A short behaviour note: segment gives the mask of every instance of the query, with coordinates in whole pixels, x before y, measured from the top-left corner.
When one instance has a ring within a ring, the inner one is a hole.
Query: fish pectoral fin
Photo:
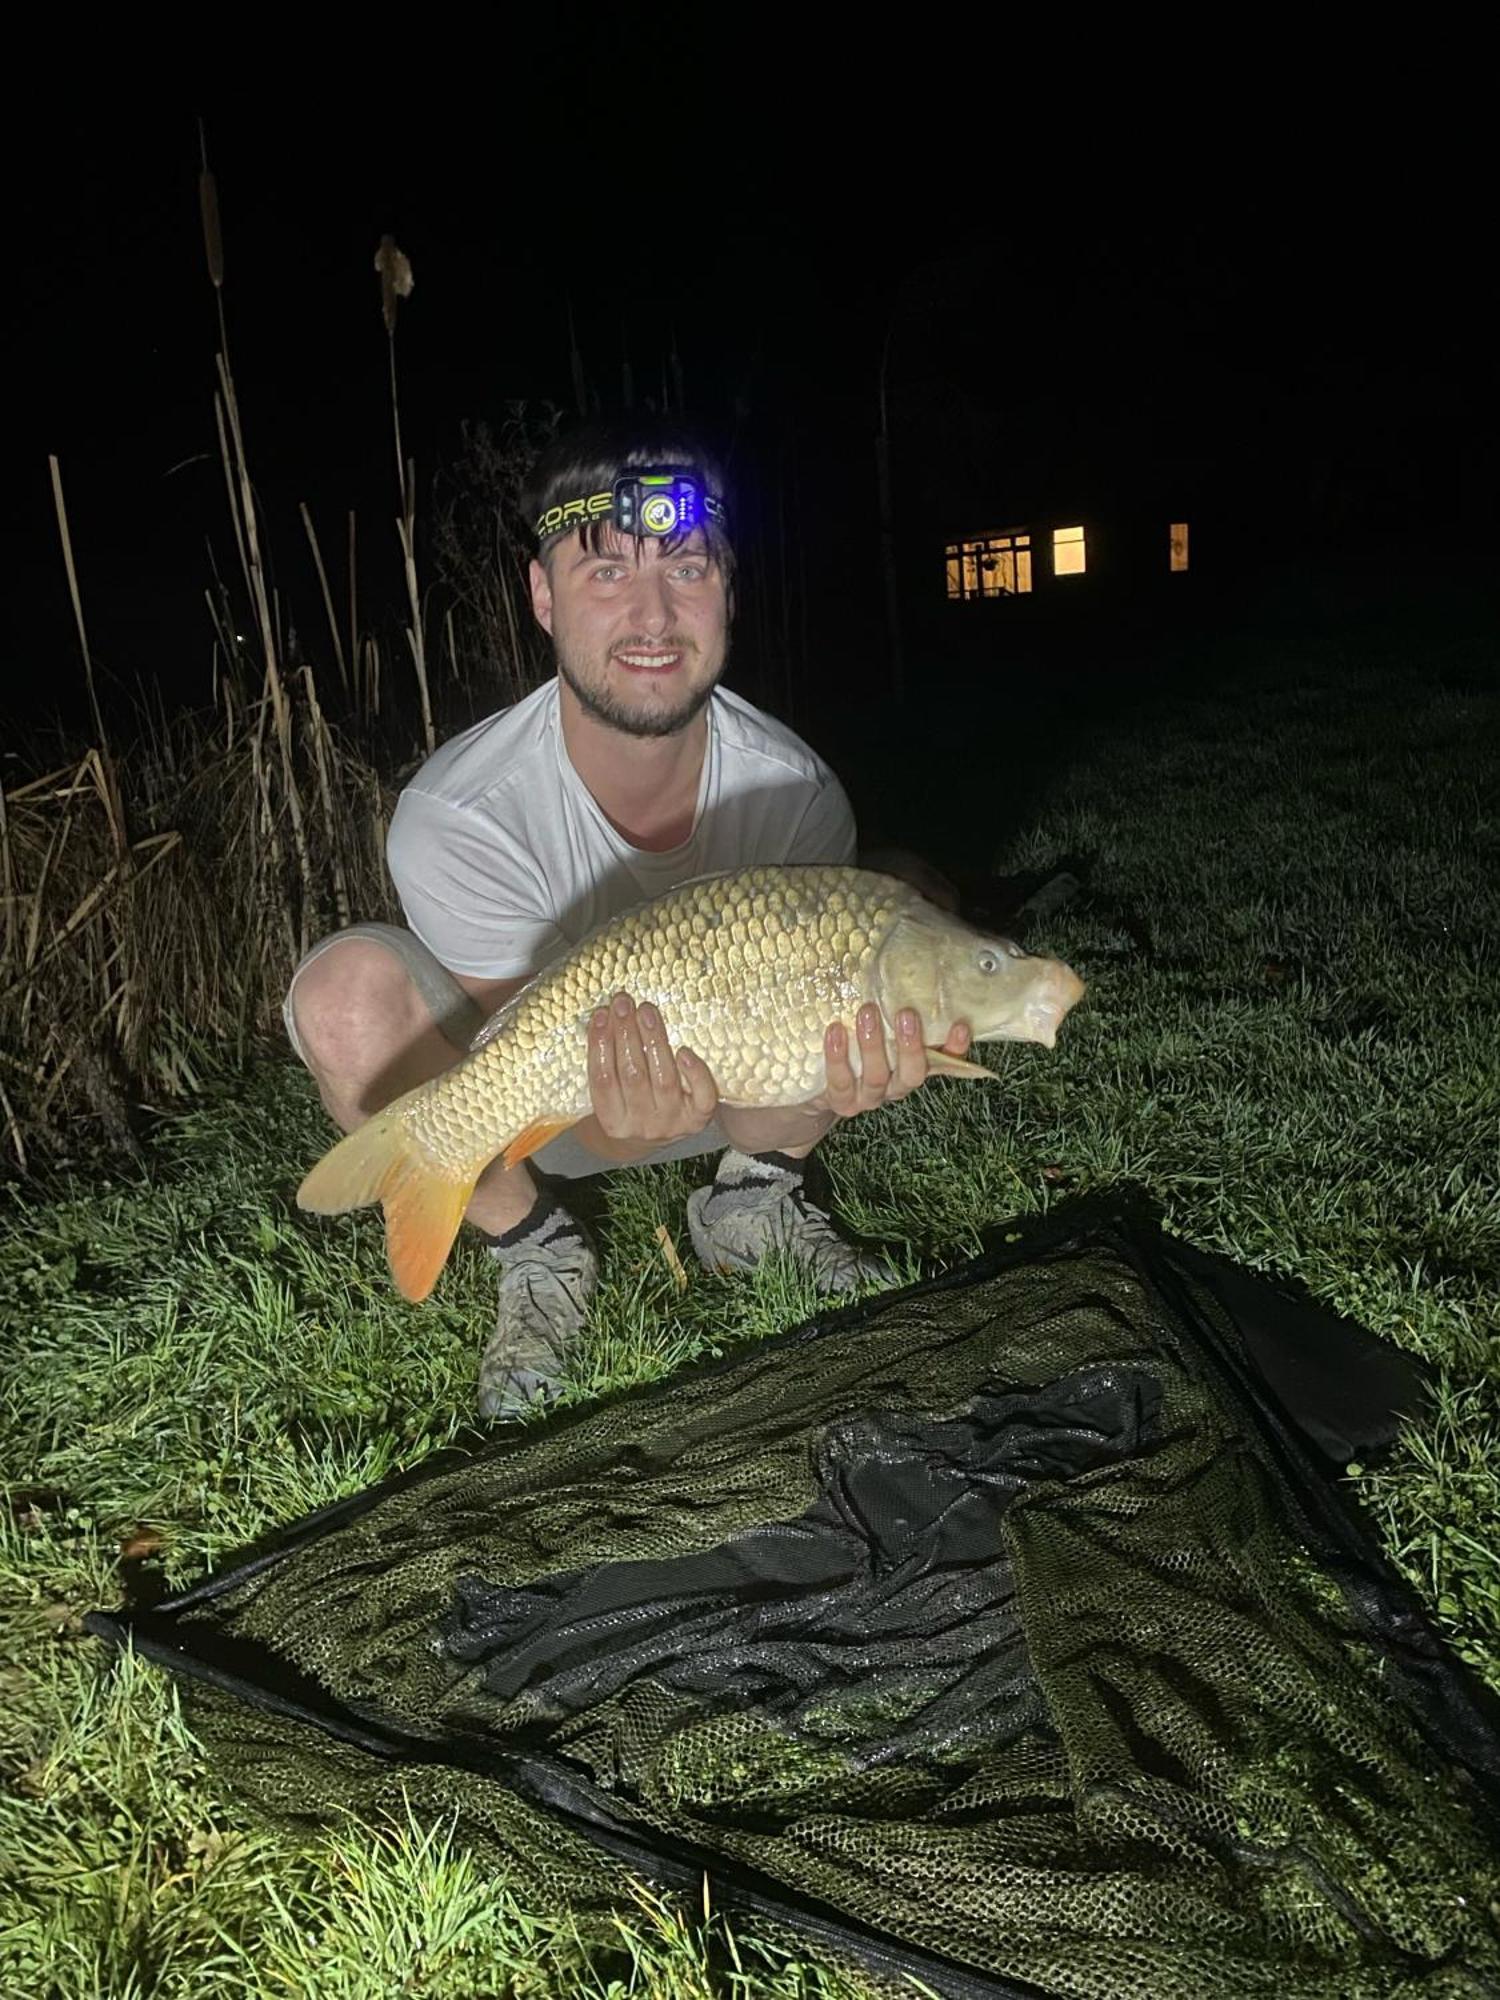
[[[520,1131],[504,1149],[502,1156],[506,1168],[513,1167],[529,1157],[552,1140],[582,1120],[578,1116],[558,1119],[537,1119]]]
[[[926,1050],[929,1074],[936,1074],[988,1081],[997,1081],[996,1073],[983,1065],[953,1055],[943,1048],[928,1046]]]
[[[317,1213],[338,1214],[380,1201],[385,1215],[388,1259],[397,1287],[414,1304],[427,1297],[444,1265],[478,1176],[454,1177],[437,1172],[416,1146],[399,1115],[398,1104],[374,1115],[336,1144],[307,1174],[297,1192],[298,1206]]]

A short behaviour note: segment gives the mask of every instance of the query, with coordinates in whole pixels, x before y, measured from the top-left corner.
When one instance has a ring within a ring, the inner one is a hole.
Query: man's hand
[[[825,1033],[827,1088],[817,1104],[844,1119],[901,1099],[927,1080],[929,1068],[919,1015],[912,1009],[899,1010],[896,1019],[896,1063],[891,1066],[879,1007],[869,1003],[860,1009],[855,1024],[861,1057],[861,1071],[857,1076],[850,1060],[848,1032],[842,1023],[833,1023]],[[966,1056],[971,1038],[967,1023],[955,1023],[943,1046],[951,1055]]]
[[[622,1160],[645,1155],[661,1146],[703,1130],[713,1117],[719,1099],[714,1078],[701,1059],[685,1048],[674,1053],[658,1011],[648,1003],[637,1008],[627,994],[616,995],[610,1008],[595,1011],[588,1034],[588,1062],[593,1118],[578,1129],[580,1138],[603,1156]],[[588,1129],[591,1121],[603,1143]]]

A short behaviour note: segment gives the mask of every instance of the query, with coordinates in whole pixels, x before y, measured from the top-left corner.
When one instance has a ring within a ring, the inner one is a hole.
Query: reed
[[[224,564],[211,551],[204,596],[212,642],[204,705],[169,713],[157,686],[125,721],[105,714],[87,634],[87,553],[74,545],[60,461],[51,460],[52,494],[91,719],[86,739],[16,741],[0,787],[0,1174],[26,1174],[102,1150],[132,1152],[145,1115],[168,1108],[259,1048],[283,1047],[280,1001],[297,959],[317,937],[356,919],[400,919],[384,860],[386,831],[401,781],[444,732],[525,694],[551,667],[525,601],[525,539],[513,504],[524,465],[552,433],[559,413],[512,403],[498,439],[479,427],[469,435],[423,545],[419,543],[417,466],[404,452],[395,352],[397,305],[412,293],[411,265],[388,237],[378,257],[400,501],[397,529],[411,675],[395,670],[389,641],[362,620],[358,522],[349,512],[345,580],[331,575],[310,507],[299,512],[326,635],[314,658],[288,655],[287,630],[316,627],[272,585],[271,530],[258,497],[244,403],[231,363],[223,223],[205,138],[198,185],[204,252],[217,318],[212,413],[227,516]],[[423,588],[418,565],[432,554],[437,585]],[[431,685],[429,663],[447,654],[440,690]]]
[[[0,1132],[6,1167],[23,1172],[106,1145],[128,1149],[142,1110],[166,1105],[279,1029],[280,995],[305,942],[355,917],[397,917],[384,863],[384,835],[397,786],[326,717],[310,665],[292,688],[261,692],[244,708],[224,676],[219,708],[161,720],[122,750],[111,775],[98,748],[0,793]],[[293,838],[290,800],[294,794],[315,802]],[[120,849],[121,796],[136,832]]]

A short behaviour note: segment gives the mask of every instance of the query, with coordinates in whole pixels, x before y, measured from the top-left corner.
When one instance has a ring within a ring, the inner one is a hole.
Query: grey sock
[[[805,1162],[783,1153],[769,1152],[751,1155],[727,1146],[719,1161],[712,1190],[704,1206],[706,1215],[749,1204],[768,1197],[777,1198],[791,1193],[802,1186]]]
[[[503,1262],[508,1254],[522,1248],[548,1250],[573,1243],[585,1244],[587,1239],[582,1227],[574,1217],[558,1203],[550,1191],[541,1190],[532,1208],[520,1222],[507,1231],[498,1233],[480,1232],[488,1248]]]

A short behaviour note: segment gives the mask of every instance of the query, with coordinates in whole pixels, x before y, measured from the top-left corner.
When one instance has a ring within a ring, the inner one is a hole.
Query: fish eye
[[[985,948],[980,951],[977,956],[978,967],[981,972],[987,974],[993,974],[999,967],[999,958],[997,953],[989,948]]]

